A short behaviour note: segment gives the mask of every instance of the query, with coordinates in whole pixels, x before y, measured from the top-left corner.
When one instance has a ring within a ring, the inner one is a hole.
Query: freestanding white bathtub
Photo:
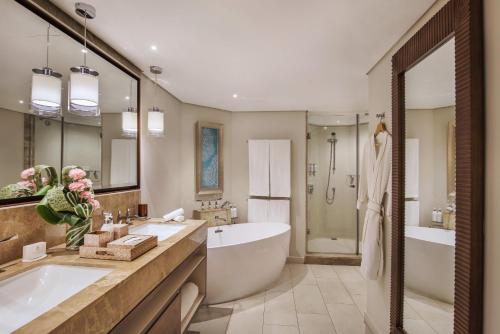
[[[452,304],[454,299],[454,268],[455,240],[455,231],[424,227],[414,226],[406,226],[405,231],[405,287],[423,295]]]
[[[289,253],[290,233],[290,225],[281,223],[243,223],[209,228],[207,244],[208,252],[207,267],[207,294],[205,304],[215,304],[241,298],[262,290],[268,286],[278,278],[284,266]],[[223,230],[219,233],[215,232],[218,228]]]

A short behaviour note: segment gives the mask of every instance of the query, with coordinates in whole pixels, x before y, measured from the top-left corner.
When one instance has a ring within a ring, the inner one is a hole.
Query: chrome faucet
[[[126,224],[130,225],[132,224],[131,217],[132,219],[131,214],[131,209],[129,208],[127,208],[126,215]]]

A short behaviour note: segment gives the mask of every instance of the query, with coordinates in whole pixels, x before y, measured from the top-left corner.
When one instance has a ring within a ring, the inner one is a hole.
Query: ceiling
[[[160,85],[184,102],[236,111],[305,110],[343,112],[362,112],[367,110],[368,88],[366,73],[432,4],[435,0],[404,1],[398,0],[259,0],[218,0],[212,1],[174,0],[85,0],[97,8],[97,17],[88,24],[90,29],[145,71],[151,65],[158,65],[164,68],[164,74],[160,76]],[[74,0],[50,0],[74,17]],[[153,44],[158,50],[151,50]]]
[[[455,105],[455,37],[447,42],[408,71],[405,75],[405,103],[407,109],[431,109]]]
[[[13,1],[0,1],[0,12],[7,13],[0,21],[0,73],[0,108],[22,112],[29,112],[29,105],[31,90],[32,69],[44,67],[46,63],[46,36],[48,23],[20,5]],[[99,56],[89,51],[87,58],[88,66],[99,71],[99,88],[101,113],[119,113],[123,111],[130,105],[136,105],[136,88],[130,90],[131,82],[136,82],[130,76]],[[70,67],[82,65],[83,61],[82,45],[52,26],[50,32],[51,38],[50,42],[49,65],[56,71],[62,74],[62,102],[63,110],[67,109],[67,84],[69,79]]]

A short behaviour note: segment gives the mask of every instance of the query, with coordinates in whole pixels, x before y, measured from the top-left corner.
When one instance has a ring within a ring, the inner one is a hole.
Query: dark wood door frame
[[[484,177],[485,144],[484,135],[484,86],[482,0],[451,0],[416,33],[392,58],[392,126],[393,134],[392,229],[390,333],[406,333],[403,327],[404,272],[404,208],[405,156],[405,72],[411,68],[451,38],[455,37],[456,140],[456,238],[455,257],[454,334],[482,334],[483,307]]]

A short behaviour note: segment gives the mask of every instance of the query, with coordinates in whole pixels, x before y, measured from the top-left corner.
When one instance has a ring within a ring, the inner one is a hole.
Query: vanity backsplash
[[[66,225],[51,225],[47,223],[39,217],[35,210],[36,203],[30,203],[16,206],[8,206],[0,208],[0,264],[8,262],[22,257],[22,246],[36,242],[46,241],[48,248],[64,243],[65,239]],[[124,213],[130,207],[132,215],[136,214],[138,204],[140,200],[140,191],[136,190],[123,192],[106,194],[95,196],[101,204],[101,209],[96,210],[93,219],[93,229],[99,229],[103,222],[102,211],[112,211],[115,218],[119,209]],[[1,241],[8,238],[10,238],[6,241]]]

